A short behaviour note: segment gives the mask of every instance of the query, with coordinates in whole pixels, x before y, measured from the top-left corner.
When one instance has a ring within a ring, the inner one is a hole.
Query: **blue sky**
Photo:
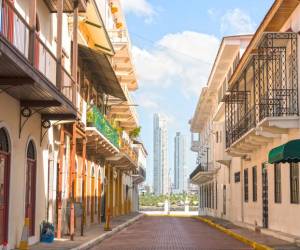
[[[173,173],[174,136],[178,130],[187,136],[188,158],[187,164],[190,173],[195,167],[195,156],[189,151],[190,143],[190,137],[188,121],[193,115],[201,88],[205,85],[221,39],[227,35],[246,34],[253,33],[274,1],[272,0],[188,0],[122,0],[126,15],[127,24],[130,34],[133,47],[133,56],[139,80],[139,89],[134,95],[135,101],[138,105],[138,112],[142,129],[142,138],[149,153],[147,164],[147,183],[152,184],[153,165],[152,148],[153,135],[152,121],[153,113],[158,112],[166,114],[169,122],[168,130],[169,142],[169,167]]]

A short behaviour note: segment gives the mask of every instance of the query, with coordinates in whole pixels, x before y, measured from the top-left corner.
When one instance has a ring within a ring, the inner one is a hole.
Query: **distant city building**
[[[174,192],[177,193],[181,193],[185,191],[187,191],[187,186],[186,165],[186,139],[184,135],[183,135],[179,132],[177,132],[175,137],[174,140]]]
[[[168,152],[167,147],[168,143],[167,136],[167,121],[166,117],[160,114],[154,114],[153,125],[154,134],[153,141],[154,149],[153,160],[154,158],[153,167],[153,188],[155,194],[165,194],[169,193],[169,182],[168,159]]]

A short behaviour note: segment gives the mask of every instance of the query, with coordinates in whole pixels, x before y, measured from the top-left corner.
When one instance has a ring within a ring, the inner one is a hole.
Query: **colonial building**
[[[132,203],[136,194],[133,190],[134,180],[139,173],[139,152],[133,139],[138,136],[139,126],[135,107],[128,90],[137,90],[137,80],[134,74],[124,78],[130,80],[123,80],[116,68],[118,64],[118,49],[108,31],[126,32],[128,49],[125,60],[132,62],[128,35],[124,18],[120,20],[116,15],[122,16],[122,11],[117,1],[80,0],[72,1],[2,0],[0,15],[0,159],[0,245],[7,241],[9,249],[17,247],[21,238],[25,218],[29,219],[29,243],[33,244],[40,239],[40,226],[43,221],[54,223],[57,239],[68,233],[72,238],[84,233],[90,224],[103,222],[107,215],[116,216],[134,211]],[[102,10],[103,5],[110,19],[104,20]],[[134,72],[134,66],[130,64],[126,67],[127,72]],[[107,26],[106,21],[112,26]]]
[[[300,212],[299,198],[299,142],[300,137],[299,114],[299,21],[300,9],[299,2],[294,0],[276,0],[259,26],[232,74],[227,80],[228,84],[225,93],[221,95],[223,110],[218,116],[225,118],[225,130],[220,138],[225,142],[219,153],[226,155],[220,164],[227,165],[226,170],[225,181],[217,177],[214,184],[201,190],[202,208],[216,216],[223,216],[238,224],[262,231],[264,233],[280,236],[295,242],[300,235],[299,226],[300,222],[295,214]],[[190,177],[197,182],[204,174],[200,167]],[[215,180],[209,176],[217,176],[221,168],[211,173],[205,169],[207,179]],[[215,139],[219,141],[220,135],[217,129],[212,129]],[[216,154],[210,157],[215,162],[219,162],[219,156]],[[223,207],[223,213],[217,212],[221,208]],[[212,101],[212,105],[216,105],[217,101]],[[200,136],[200,142],[206,140]],[[209,85],[205,91],[209,92]],[[225,207],[224,202],[229,201]]]
[[[229,200],[230,189],[229,170],[230,164],[233,159],[225,151],[225,105],[222,100],[224,94],[226,90],[228,81],[236,67],[240,57],[249,43],[251,36],[246,35],[244,36],[238,36],[224,37],[222,41],[207,84],[207,87],[203,88],[191,123],[192,139],[192,145],[191,149],[198,154],[197,161],[197,167],[190,176],[193,184],[198,184],[199,188],[200,202],[199,213],[229,218],[227,211],[229,208],[230,198]]]

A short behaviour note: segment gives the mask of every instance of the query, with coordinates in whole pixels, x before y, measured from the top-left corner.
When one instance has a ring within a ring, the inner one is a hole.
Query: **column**
[[[57,233],[56,237],[59,239],[61,238],[62,220],[62,174],[63,170],[64,150],[64,125],[61,125],[60,132],[60,139],[59,156],[58,171],[57,169],[58,175],[58,177],[57,182],[58,184],[57,193]]]
[[[30,32],[29,45],[29,55],[28,53],[29,58],[28,58],[30,62],[34,65],[34,61],[35,55],[34,57],[35,39],[36,23],[37,7],[36,0],[30,0],[29,17]]]
[[[81,170],[82,170],[81,174],[82,178],[82,190],[81,188],[82,194],[81,193],[82,198],[82,210],[81,227],[81,236],[83,236],[85,220],[86,220],[86,207],[85,190],[85,170],[86,152],[86,140],[84,137],[83,141],[82,158],[82,166]]]
[[[63,86],[62,79],[62,37],[63,29],[62,31],[63,13],[63,5],[64,0],[57,0],[57,48],[56,55],[57,59],[56,78],[56,85],[58,88],[58,89],[62,90]]]
[[[75,83],[72,88],[72,97],[73,103],[77,104],[76,103],[77,85],[77,77],[78,57],[78,0],[73,0],[73,9],[74,7],[73,14],[73,35],[72,60],[72,78],[74,79]]]

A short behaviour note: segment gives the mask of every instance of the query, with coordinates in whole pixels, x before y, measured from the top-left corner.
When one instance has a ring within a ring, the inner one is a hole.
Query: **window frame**
[[[244,169],[244,202],[248,202],[249,200],[249,176],[248,169]]]
[[[279,163],[275,163],[274,166],[274,202],[279,204],[280,203],[282,202],[282,192],[281,171],[281,164]]]
[[[290,200],[291,204],[299,204],[299,164],[297,163],[290,163]]]
[[[257,202],[257,166],[253,166],[252,169],[252,198],[253,202]]]

